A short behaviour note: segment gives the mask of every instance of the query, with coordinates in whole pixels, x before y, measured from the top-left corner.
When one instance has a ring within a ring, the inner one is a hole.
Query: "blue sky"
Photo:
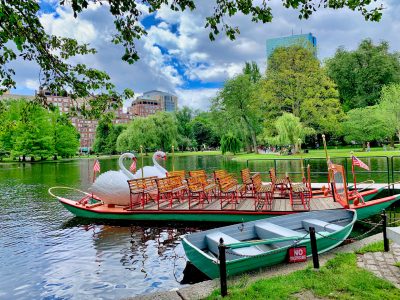
[[[284,9],[280,1],[270,1],[274,17],[273,22],[266,24],[252,23],[249,16],[239,15],[225,21],[239,26],[241,33],[235,41],[230,41],[221,33],[213,43],[208,38],[208,29],[204,28],[205,18],[211,14],[214,2],[199,2],[197,11],[184,13],[174,12],[165,7],[150,15],[144,5],[140,6],[143,12],[141,23],[148,30],[148,35],[139,40],[136,44],[141,59],[132,66],[121,61],[123,49],[110,43],[111,37],[115,31],[112,18],[108,12],[106,6],[92,5],[75,19],[69,6],[60,7],[57,0],[40,0],[41,11],[40,19],[47,32],[57,35],[72,37],[81,42],[89,43],[98,50],[97,54],[74,60],[108,72],[119,90],[130,87],[138,94],[154,89],[158,89],[176,94],[179,99],[179,106],[187,105],[194,108],[208,109],[210,98],[214,96],[225,80],[239,73],[246,61],[256,61],[264,73],[265,67],[265,39],[287,35],[312,32],[318,39],[318,55],[321,60],[332,56],[340,45],[348,49],[355,49],[362,39],[372,38],[374,42],[389,41],[392,51],[400,51],[400,41],[398,37],[400,30],[400,2],[395,0],[377,1],[386,7],[383,17],[380,23],[366,22],[360,13],[347,10],[332,11],[324,9],[316,13],[308,20],[299,20],[297,11]],[[19,61],[16,65],[17,93],[33,94],[38,85],[38,71],[37,66]]]

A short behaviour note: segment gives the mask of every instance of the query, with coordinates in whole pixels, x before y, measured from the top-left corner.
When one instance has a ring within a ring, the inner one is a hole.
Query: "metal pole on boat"
[[[140,145],[141,161],[142,168],[141,169],[141,173],[143,179],[144,177],[144,169],[143,154],[143,147],[144,146]]]
[[[382,220],[383,232],[384,250],[386,252],[388,252],[390,250],[389,247],[389,241],[387,237],[387,216],[385,210],[382,210],[382,215],[381,213]]]
[[[174,145],[172,145],[172,171],[174,171]]]
[[[330,159],[328,154],[326,141],[325,136],[323,133],[322,136],[324,148],[326,159],[328,170],[328,191],[330,188],[329,184],[331,181],[331,176],[329,166],[330,168]]]
[[[315,229],[314,227],[309,227],[310,240],[311,246],[312,251],[313,265],[315,269],[319,269],[319,262],[317,245]]]
[[[226,264],[226,252],[225,254],[226,247],[224,244],[223,238],[220,238],[220,243],[218,247],[219,249],[219,258],[220,274],[220,278],[221,296],[223,297],[227,295],[227,283]]]

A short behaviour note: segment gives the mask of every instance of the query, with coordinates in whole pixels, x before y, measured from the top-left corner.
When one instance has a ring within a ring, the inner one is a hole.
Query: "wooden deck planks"
[[[329,197],[323,197],[321,198],[312,198],[310,202],[310,210],[315,211],[342,208],[342,206],[338,203],[333,201],[333,199]],[[282,212],[287,211],[298,211],[303,210],[301,205],[296,205],[294,210],[293,209],[288,198],[275,198],[272,203],[272,207],[270,211],[277,211]],[[196,204],[197,201],[193,201],[192,206],[192,210],[209,210],[214,211],[216,210],[221,211],[220,200],[213,198],[210,203],[205,202],[203,208]],[[160,210],[189,210],[188,200],[186,200],[181,203],[174,199],[174,201],[171,209],[167,206],[169,205],[167,201],[163,201],[160,205]],[[243,211],[254,211],[254,198],[248,197],[240,199],[238,204],[236,206],[236,210]],[[145,206],[144,210],[158,210],[158,204],[154,201],[150,200]],[[230,204],[225,204],[223,210],[232,210]],[[143,210],[141,207],[134,210]]]

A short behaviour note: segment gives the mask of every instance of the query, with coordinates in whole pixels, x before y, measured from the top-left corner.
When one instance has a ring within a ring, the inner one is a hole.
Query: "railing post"
[[[310,240],[312,252],[313,261],[313,265],[315,269],[319,269],[319,262],[317,245],[316,238],[315,228],[313,227],[309,227]]]
[[[226,264],[226,252],[225,254],[226,247],[224,244],[223,238],[220,238],[220,243],[218,247],[219,249],[219,258],[220,274],[220,278],[221,296],[223,297],[227,295],[227,283]]]
[[[384,247],[384,251],[387,252],[390,250],[389,247],[389,241],[387,237],[387,216],[385,210],[383,210],[381,215],[382,219],[383,235]]]

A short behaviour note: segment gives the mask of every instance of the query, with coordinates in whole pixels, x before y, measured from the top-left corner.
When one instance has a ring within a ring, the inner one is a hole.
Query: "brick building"
[[[154,90],[143,93],[145,94],[136,98],[128,109],[128,111],[131,115],[145,117],[154,114],[159,111],[173,112],[177,110],[177,104],[178,100],[176,96],[168,93]]]

